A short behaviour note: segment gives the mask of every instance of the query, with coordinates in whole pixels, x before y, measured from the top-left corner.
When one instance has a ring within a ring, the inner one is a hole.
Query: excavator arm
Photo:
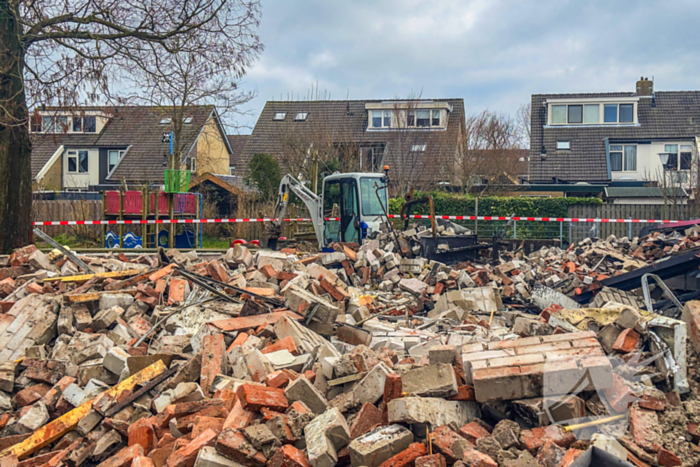
[[[305,204],[311,215],[312,219],[313,225],[320,248],[324,247],[324,225],[322,199],[317,195],[307,188],[299,181],[290,175],[285,175],[280,182],[279,190],[273,215],[276,220],[272,221],[266,225],[265,232],[263,238],[263,247],[276,249],[277,241],[281,235],[283,222],[286,214],[290,191],[296,194]]]

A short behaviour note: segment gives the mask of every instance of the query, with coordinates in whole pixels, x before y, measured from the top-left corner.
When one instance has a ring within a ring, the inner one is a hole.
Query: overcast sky
[[[241,133],[249,133],[267,100],[306,99],[313,86],[329,93],[332,99],[403,98],[419,94],[424,98],[463,97],[468,115],[487,109],[514,114],[520,105],[529,102],[532,93],[632,91],[639,76],[655,77],[655,90],[679,90],[700,89],[700,45],[697,33],[697,20],[700,16],[700,2],[620,0],[611,1],[421,0],[263,0],[263,16],[259,34],[266,49],[244,79],[243,88],[257,90],[258,96],[244,107],[250,114],[238,118]]]

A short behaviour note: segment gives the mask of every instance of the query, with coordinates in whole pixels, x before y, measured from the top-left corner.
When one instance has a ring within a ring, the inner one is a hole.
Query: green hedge
[[[548,198],[526,197],[480,197],[478,216],[497,216],[568,217],[568,207],[574,205],[597,205],[602,204],[602,200],[595,198]],[[475,197],[467,195],[461,195],[443,192],[433,192],[425,193],[418,192],[414,193],[416,199],[428,194],[433,196],[436,215],[467,216],[475,215]],[[517,238],[558,238],[560,234],[558,223],[532,222],[520,222],[517,226]],[[490,221],[479,221],[479,237],[491,235],[494,229],[504,228],[506,222]],[[391,214],[399,214],[405,201],[401,198],[393,198],[388,202]],[[429,208],[426,204],[412,207],[411,214],[429,214]],[[469,228],[475,227],[472,221],[459,222]],[[515,233],[512,225],[507,229],[506,236],[511,236]]]

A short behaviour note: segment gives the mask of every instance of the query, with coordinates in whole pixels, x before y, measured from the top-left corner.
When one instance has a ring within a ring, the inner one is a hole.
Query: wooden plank
[[[299,320],[303,319],[303,317],[293,312],[285,310],[271,313],[235,318],[213,321],[208,323],[224,331],[244,330],[249,329],[256,328],[264,324],[274,324],[285,316],[294,319]]]
[[[104,295],[115,294],[119,294],[123,293],[133,295],[137,294],[137,290],[135,289],[126,289],[115,291],[102,291],[86,293],[76,294],[70,294],[64,295],[64,300],[68,303],[72,304],[89,302],[98,300]]]
[[[127,288],[138,284],[138,283],[147,281],[149,275],[155,271],[153,270],[148,270],[143,273],[128,279],[108,284],[105,286],[105,290],[110,291],[115,291]]]
[[[98,402],[102,397],[107,396],[115,398],[125,390],[132,391],[136,386],[145,384],[167,370],[163,362],[159,360],[155,363],[111,388],[99,394],[96,398],[86,402],[53,421],[35,431],[32,436],[21,442],[0,452],[0,458],[11,455],[15,455],[20,459],[25,458],[73,430],[77,425],[91,410],[94,402]]]
[[[142,273],[143,269],[138,269],[136,270],[116,271],[103,273],[82,275],[58,277],[45,279],[44,282],[56,281],[65,282],[74,282],[79,283],[86,282],[94,277],[103,279],[106,278],[120,278],[133,276]]]

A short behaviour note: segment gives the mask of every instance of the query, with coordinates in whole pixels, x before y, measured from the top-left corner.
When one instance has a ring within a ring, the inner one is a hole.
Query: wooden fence
[[[103,220],[102,200],[33,200],[32,217],[33,221],[64,221],[87,220]],[[101,233],[101,226],[42,226],[41,229],[47,234],[53,237],[63,233],[72,235],[97,239]]]

